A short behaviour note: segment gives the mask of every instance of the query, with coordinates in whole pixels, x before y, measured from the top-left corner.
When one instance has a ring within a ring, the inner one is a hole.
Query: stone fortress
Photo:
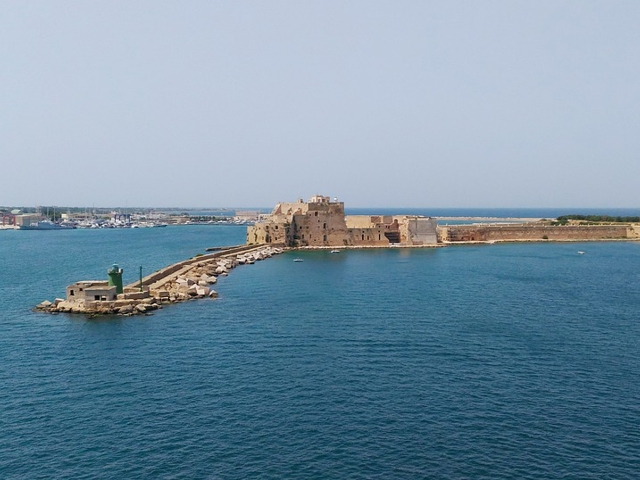
[[[357,215],[345,215],[344,204],[325,196],[317,195],[310,198],[308,202],[278,203],[269,217],[247,228],[247,245],[274,244],[290,247],[342,247],[375,246],[381,247],[393,245],[414,246],[432,246],[438,244],[436,220],[430,217],[410,215],[379,216]]]
[[[279,203],[267,218],[247,228],[247,245],[277,245],[287,247],[378,247],[401,246],[430,246],[467,243],[484,243],[530,241],[579,241],[640,240],[640,224],[582,224],[578,222],[565,225],[555,225],[550,221],[542,220],[522,223],[468,224],[438,226],[435,218],[415,215],[345,215],[343,203],[317,194],[305,202],[301,199],[294,203]]]

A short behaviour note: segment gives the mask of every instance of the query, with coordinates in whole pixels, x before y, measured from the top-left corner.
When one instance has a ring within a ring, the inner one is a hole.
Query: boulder
[[[208,295],[211,298],[216,298],[218,297],[218,293],[215,290],[211,289]]]
[[[210,289],[206,286],[198,286],[196,289],[197,295],[203,297],[209,294],[210,293]]]
[[[113,302],[114,306],[118,307],[122,307],[127,305],[131,305],[135,303],[135,301],[130,299],[125,299],[127,300],[115,300],[117,301]]]
[[[193,286],[190,286],[186,293],[187,293],[188,296],[196,296],[198,295],[197,288],[199,288],[195,285],[191,285]]]
[[[57,310],[61,312],[71,312],[74,303],[66,301],[62,301],[64,302],[60,302],[57,306]]]
[[[139,305],[136,305],[134,310],[141,313],[145,313],[147,310],[147,306],[146,306],[142,304],[137,304]]]
[[[45,310],[47,309],[53,305],[53,303],[47,300],[46,300],[38,304],[36,308],[38,309]]]

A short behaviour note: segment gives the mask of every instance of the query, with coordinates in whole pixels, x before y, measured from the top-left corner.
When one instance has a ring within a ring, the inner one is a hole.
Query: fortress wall
[[[247,227],[247,245],[268,244],[280,244],[285,245],[287,242],[287,230],[285,222],[270,222],[266,223],[259,223]]]
[[[629,238],[626,225],[611,225],[565,226],[531,225],[487,226],[468,225],[464,226],[447,226],[445,239],[451,242],[470,241],[506,241],[529,240],[539,241],[545,239],[562,241],[563,240],[600,240]]]
[[[437,232],[437,223],[435,219],[431,218],[406,216],[399,219],[401,243],[411,245],[434,245],[438,243]]]
[[[368,228],[372,226],[372,217],[365,215],[349,215],[345,217],[345,221],[348,228]]]
[[[344,215],[344,208],[342,203],[325,204],[317,203],[318,204],[310,203],[309,208],[305,214],[294,215],[291,224],[293,239],[301,246],[319,246],[344,245],[347,234],[347,228]]]
[[[628,237],[631,238],[640,238],[640,224],[633,224],[628,226]]]
[[[384,234],[386,229],[382,226],[376,226],[378,227],[364,228],[349,228],[348,235],[347,245],[356,246],[389,246],[389,241]]]

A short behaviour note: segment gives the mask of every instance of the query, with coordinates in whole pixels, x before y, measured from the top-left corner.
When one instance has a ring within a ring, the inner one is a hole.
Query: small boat
[[[295,262],[303,262],[303,259],[299,258],[296,258],[292,261]]]
[[[578,251],[578,254],[582,255],[586,253],[583,251]]]
[[[340,250],[334,249],[329,252],[333,254],[337,253],[340,253]]]
[[[18,228],[21,230],[55,230],[72,229],[76,227],[63,225],[46,220],[42,220],[28,225],[22,225]]]

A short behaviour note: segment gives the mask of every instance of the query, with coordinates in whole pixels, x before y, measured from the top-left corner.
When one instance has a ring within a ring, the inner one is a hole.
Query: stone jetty
[[[53,301],[44,301],[36,306],[35,310],[50,313],[73,313],[93,316],[102,315],[117,315],[126,316],[147,314],[166,305],[196,299],[208,298],[215,299],[219,295],[213,288],[219,276],[226,276],[235,268],[240,265],[252,264],[277,254],[282,253],[283,249],[270,246],[243,245],[224,249],[211,254],[201,255],[169,266],[157,271],[137,282],[124,286],[121,293],[116,293],[116,287],[110,285],[105,281],[81,281],[67,287],[66,299],[58,298]]]

